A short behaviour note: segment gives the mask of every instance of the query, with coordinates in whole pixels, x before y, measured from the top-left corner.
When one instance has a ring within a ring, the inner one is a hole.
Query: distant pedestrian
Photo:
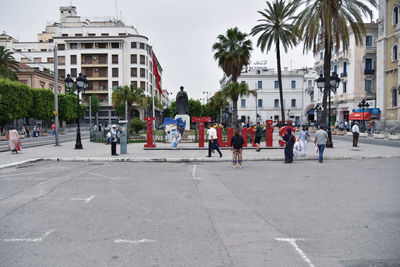
[[[237,163],[239,164],[239,168],[242,168],[242,149],[244,142],[243,136],[239,135],[239,130],[236,129],[235,131],[235,135],[232,137],[230,145],[232,153],[233,153],[233,159],[232,164],[233,162],[233,168],[236,168]]]
[[[348,121],[345,121],[345,126],[347,133],[349,131],[350,127]]]
[[[263,134],[263,130],[260,124],[260,122],[257,122],[256,127],[254,131],[255,131],[255,143],[257,147],[257,150],[255,151],[259,152],[261,150],[260,145],[261,139]]]
[[[93,131],[97,132],[97,126],[98,125],[94,124],[93,129]]]
[[[211,157],[211,154],[212,150],[217,150],[218,154],[219,152],[220,157],[222,157],[222,154],[219,148],[217,137],[217,133],[216,129],[212,127],[211,123],[209,123],[208,126],[207,135],[209,142],[208,152],[208,156],[206,157]]]
[[[56,133],[56,126],[54,122],[51,126],[52,133],[51,134],[53,137]]]
[[[358,145],[359,134],[360,130],[359,132],[358,122],[355,122],[352,128],[353,138],[353,147],[357,147]]]
[[[114,156],[118,156],[117,152],[116,154],[117,137],[117,130],[116,125],[112,125],[110,132],[111,146],[111,155]]]
[[[329,141],[327,132],[324,130],[322,126],[321,126],[319,130],[315,133],[315,138],[314,142],[316,146],[317,144],[319,155],[318,161],[321,163],[323,162],[323,156],[324,150],[326,145]]]
[[[26,137],[29,138],[30,138],[30,130],[28,125],[25,126]]]
[[[306,125],[304,125],[302,130],[300,130],[299,139],[299,140],[301,147],[301,152],[302,156],[306,156],[308,149],[308,142],[310,135],[310,131],[309,133],[308,126]]]
[[[98,127],[99,132],[103,131],[102,130],[102,124],[100,123]]]
[[[372,125],[371,127],[371,122],[368,122],[367,125],[367,131],[368,135],[371,135],[371,129]]]
[[[339,130],[342,131],[344,130],[344,124],[342,120],[340,123]]]
[[[12,125],[9,129],[8,136],[9,134],[9,143],[8,147],[12,154],[17,153],[18,144],[20,143],[20,139],[17,131]]]
[[[286,142],[284,153],[285,157],[285,163],[292,163],[293,161],[293,153],[294,141],[294,137],[292,134],[292,130],[291,128],[287,128],[287,133],[283,136],[283,140]]]

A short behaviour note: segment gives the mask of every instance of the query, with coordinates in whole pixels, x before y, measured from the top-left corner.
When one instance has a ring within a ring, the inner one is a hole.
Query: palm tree
[[[293,23],[295,10],[297,5],[292,2],[286,3],[286,0],[274,0],[274,2],[267,2],[267,8],[262,11],[258,11],[264,18],[257,20],[262,23],[252,28],[251,35],[255,36],[260,33],[261,34],[257,41],[257,47],[261,47],[261,51],[264,52],[266,48],[269,52],[273,45],[275,48],[277,61],[278,79],[280,99],[281,109],[281,120],[285,123],[285,117],[283,97],[280,50],[281,46],[284,48],[285,53],[287,53],[288,48],[291,48],[297,44],[297,38],[294,29],[295,28]]]
[[[133,103],[137,103],[140,106],[142,106],[143,100],[145,98],[143,90],[133,85],[128,86],[118,87],[117,87],[113,93],[112,96],[113,107],[116,109],[121,110],[119,111],[124,110],[124,106],[126,105],[127,109],[126,111],[127,115],[123,117],[128,121],[127,126],[128,127],[127,132],[129,135],[130,119],[130,113],[131,115],[130,109]]]
[[[222,90],[223,95],[231,100],[233,104],[233,111],[236,109],[236,113],[237,112],[237,103],[239,97],[244,96],[251,94],[254,96],[257,96],[257,91],[255,90],[249,90],[249,86],[245,83],[231,82],[225,86]],[[237,122],[237,126],[235,125],[236,129],[239,129],[238,120]],[[235,119],[235,114],[235,113],[233,112],[233,115]],[[237,113],[236,116],[237,118]],[[236,103],[236,107],[235,106]]]
[[[221,124],[222,120],[222,111],[229,103],[224,95],[222,91],[218,91],[213,95],[215,96],[211,97],[210,104],[211,108],[212,108],[215,110],[219,110],[219,121]]]
[[[346,51],[349,45],[350,32],[354,35],[356,45],[361,43],[366,32],[363,17],[368,17],[372,19],[373,15],[369,6],[377,7],[376,0],[296,0],[297,3],[306,5],[300,13],[295,21],[296,29],[304,41],[303,51],[308,51],[312,50],[314,55],[319,51],[324,50],[324,66],[325,88],[330,88],[329,80],[331,65],[332,50],[335,45],[338,49],[342,46]],[[326,125],[327,111],[327,90],[324,90],[322,106],[323,106],[321,125]]]
[[[15,71],[19,68],[17,63],[12,56],[14,54],[9,50],[4,47],[5,46],[0,46],[0,75],[1,77],[5,77],[12,80],[17,80],[17,78],[14,72],[12,71]]]
[[[247,39],[247,34],[240,32],[238,28],[236,27],[227,30],[226,35],[217,35],[218,42],[214,43],[212,48],[215,52],[214,59],[218,61],[218,64],[222,69],[228,78],[230,76],[233,83],[237,83],[237,79],[240,75],[243,67],[249,64],[250,56],[252,49],[252,44],[251,40]],[[233,127],[239,128],[238,114],[237,107],[237,103],[238,95],[230,95],[233,102]]]

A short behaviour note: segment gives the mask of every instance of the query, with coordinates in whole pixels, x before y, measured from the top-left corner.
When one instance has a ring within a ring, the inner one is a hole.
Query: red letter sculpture
[[[243,147],[247,147],[248,135],[249,134],[253,135],[252,136],[252,146],[255,147],[256,147],[255,140],[255,133],[253,129],[254,128],[242,128],[242,136],[244,140],[244,142]]]
[[[223,142],[223,129],[219,127],[215,130],[217,130],[217,135],[218,143],[220,147],[225,147],[230,146],[231,139],[233,135],[233,128],[227,128],[227,141],[225,142]]]
[[[293,133],[297,130],[294,127],[290,126],[285,126],[281,128],[280,127],[279,134],[282,138],[287,132],[287,129],[290,128],[292,129],[292,133]],[[279,145],[283,147],[286,143],[285,141],[281,140],[279,140]],[[294,143],[296,142],[296,138],[293,134],[294,142]]]
[[[144,117],[145,121],[147,121],[147,144],[144,145],[144,147],[156,147],[156,146],[153,142],[153,121],[157,118],[153,117]]]
[[[204,147],[204,123],[207,122],[211,122],[211,117],[193,117],[192,119],[192,123],[198,123],[199,131],[199,147]]]
[[[266,120],[266,130],[265,128],[266,134],[266,146],[268,147],[272,147],[273,145],[273,121],[271,120]]]

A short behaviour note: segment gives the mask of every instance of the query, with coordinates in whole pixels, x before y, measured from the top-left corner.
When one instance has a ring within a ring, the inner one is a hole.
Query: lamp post
[[[208,96],[209,92],[207,91],[202,91],[204,92],[202,93],[207,95],[206,102],[207,105],[208,103],[208,98],[209,100]]]
[[[336,92],[336,90],[339,86],[339,84],[341,80],[338,76],[336,72],[333,72],[331,76],[329,78],[329,88],[325,88],[325,79],[321,73],[319,78],[316,80],[317,84],[317,87],[321,90],[319,91],[323,92],[323,90],[328,90],[329,103],[328,118],[328,134],[329,142],[326,147],[334,148],[333,147],[333,145],[331,133],[331,91]]]
[[[365,132],[365,121],[364,112],[365,108],[368,108],[369,106],[369,102],[368,104],[364,98],[358,105],[359,108],[362,108],[363,118],[363,132]]]
[[[80,127],[80,123],[79,112],[80,114],[79,103],[80,103],[79,96],[80,92],[84,92],[85,90],[88,86],[88,82],[85,76],[83,76],[81,72],[75,82],[77,89],[77,131],[75,149],[81,149],[83,148],[81,140]],[[71,74],[68,74],[66,79],[65,80],[66,85],[70,90],[74,84],[74,82],[70,75]]]

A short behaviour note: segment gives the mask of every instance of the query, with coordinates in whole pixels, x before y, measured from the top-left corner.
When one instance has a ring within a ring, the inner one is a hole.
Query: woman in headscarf
[[[283,137],[283,139],[286,143],[284,154],[285,154],[285,163],[292,163],[293,161],[293,153],[294,141],[294,137],[292,134],[292,130],[291,128],[287,128],[287,132]]]
[[[9,130],[9,149],[13,154],[18,152],[17,151],[18,144],[20,141],[18,133],[12,125]]]

